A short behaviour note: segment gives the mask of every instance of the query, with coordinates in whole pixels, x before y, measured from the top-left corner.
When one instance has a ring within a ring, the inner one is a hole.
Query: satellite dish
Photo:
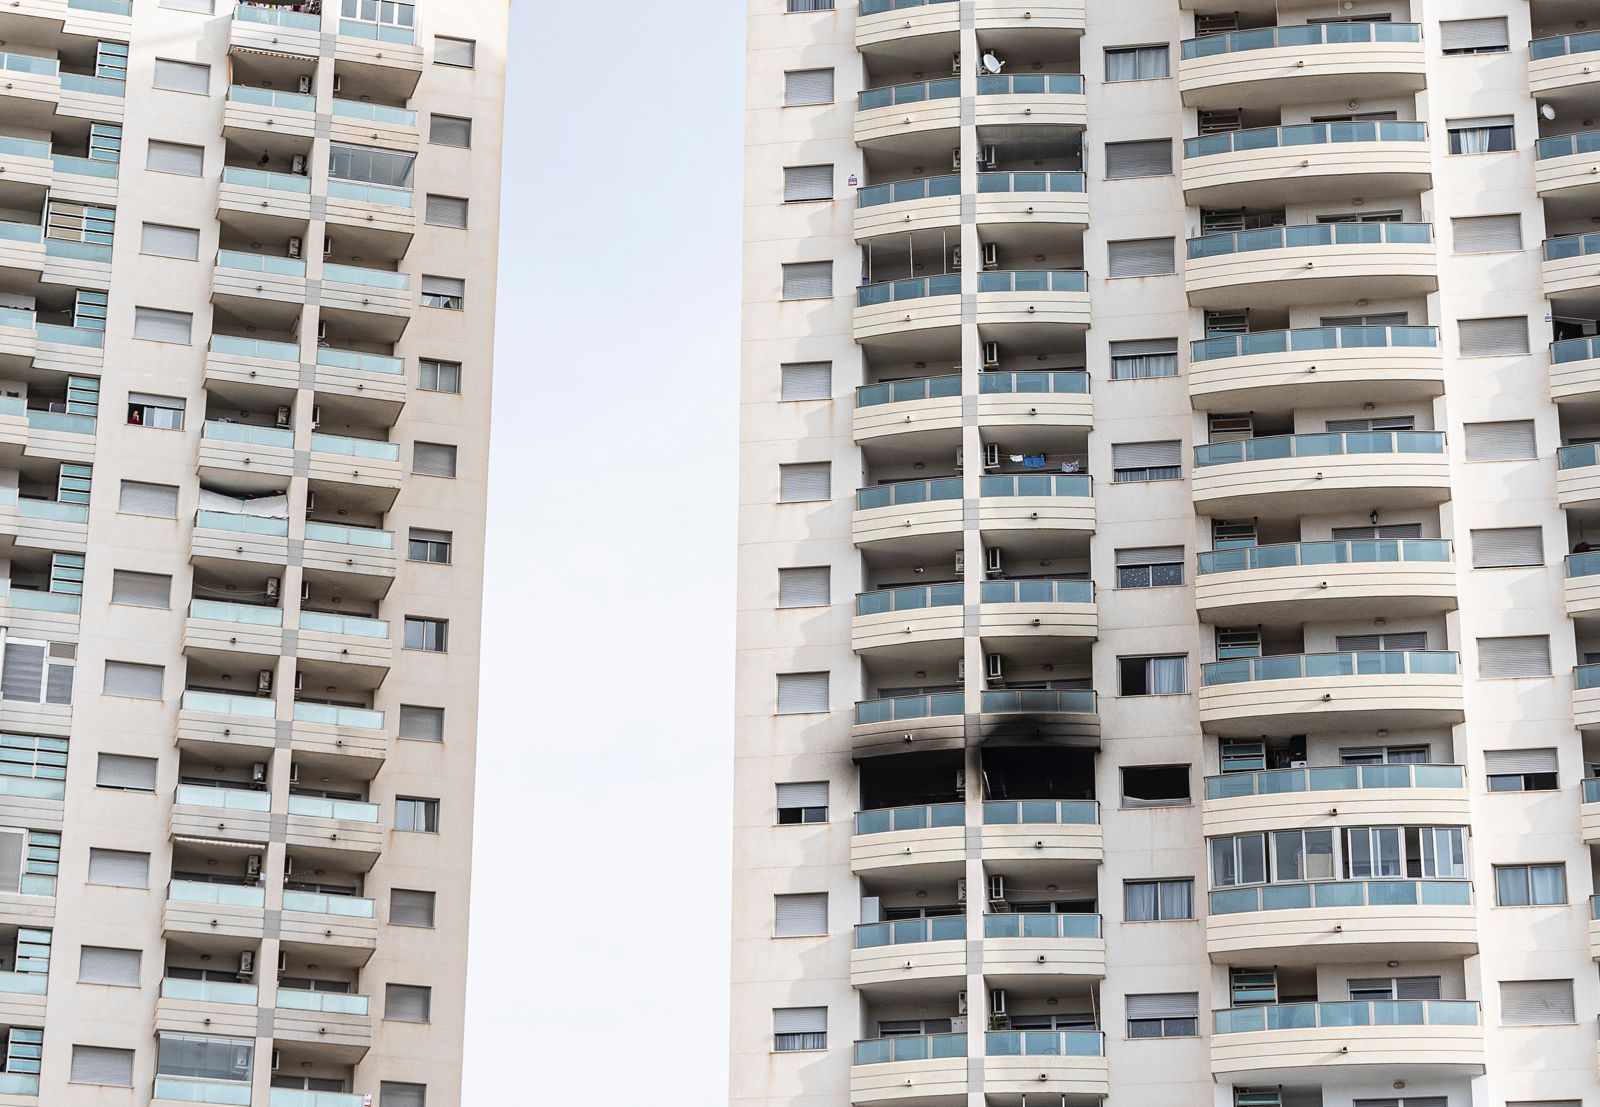
[[[1540,105],[1539,114],[1547,121],[1553,121],[1556,117],[1556,113],[1553,107],[1548,104]]]
[[[1001,72],[1005,63],[992,52],[986,52],[981,59],[984,69],[991,74],[997,74]]]

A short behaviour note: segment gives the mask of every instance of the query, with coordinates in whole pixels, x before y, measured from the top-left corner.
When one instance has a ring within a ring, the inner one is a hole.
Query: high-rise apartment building
[[[1592,922],[1600,821],[1600,233],[1600,7],[1573,0],[749,0],[731,1100],[743,1107],[1074,1107],[1096,1102],[1252,1107],[1571,1107],[1599,1100],[1600,922]]]
[[[308,0],[279,4],[225,0],[11,0],[0,7],[0,563],[0,1104],[50,1107],[201,1104],[291,1107],[456,1107],[460,1087],[481,581],[507,5],[504,0]]]

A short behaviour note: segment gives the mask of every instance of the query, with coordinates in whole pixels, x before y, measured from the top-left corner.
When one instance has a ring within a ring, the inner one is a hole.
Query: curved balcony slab
[[[1004,342],[1010,335],[1021,339],[1031,333],[1042,338],[1051,333],[1048,328],[1064,326],[1087,328],[1090,323],[1090,300],[1085,272],[1076,270],[1047,271],[989,271],[978,274],[977,321],[986,334]]]
[[[964,627],[963,585],[958,582],[951,584],[901,587],[858,595],[852,625],[852,647],[855,652],[890,657],[914,653],[929,645],[960,642]]]
[[[1206,778],[1206,796],[1202,808],[1203,829],[1207,837],[1331,826],[1362,826],[1386,820],[1411,825],[1465,825],[1469,820],[1463,767],[1440,764],[1326,766],[1225,774]]]
[[[1254,439],[1196,447],[1192,489],[1197,512],[1215,517],[1248,517],[1286,510],[1327,512],[1387,508],[1433,506],[1450,499],[1450,475],[1443,434],[1435,432],[1375,432],[1364,434],[1310,434]]]
[[[1437,327],[1320,327],[1216,337],[1192,342],[1188,379],[1191,402],[1198,411],[1251,411],[1269,400],[1295,408],[1333,405],[1355,399],[1373,403],[1428,399],[1444,394],[1443,361]]]
[[[857,194],[857,206],[853,219],[855,240],[861,243],[883,235],[916,233],[922,231],[957,228],[960,222],[960,176],[952,176],[863,188]],[[897,197],[886,200],[881,197]]]
[[[1431,189],[1432,154],[1423,122],[1313,123],[1227,132],[1186,139],[1182,170],[1185,198],[1190,204],[1222,209],[1281,200],[1287,194],[1306,202],[1347,198],[1352,195],[1406,195]]]
[[[1426,55],[1418,25],[1399,23],[1357,23],[1349,24],[1317,24],[1260,28],[1184,41],[1178,69],[1178,86],[1186,108],[1264,106],[1346,99],[1350,96],[1377,97],[1412,94],[1426,87]],[[1338,41],[1341,36],[1359,40]]]
[[[984,641],[1028,638],[1093,640],[1098,634],[1098,619],[1092,583],[1087,581],[1034,579],[985,581],[980,584],[979,627]]]
[[[1104,1055],[1103,1035],[1090,1031],[990,1031],[985,1036],[984,1085],[986,1092],[998,1096],[1020,1096],[1028,1093],[1065,1096],[1105,1096],[1109,1094],[1109,1067]]]
[[[1442,651],[1394,651],[1278,656],[1207,663],[1203,667],[1198,702],[1201,723],[1208,731],[1234,733],[1305,733],[1309,730],[1334,730],[1455,725],[1463,720],[1463,691],[1456,654]]]
[[[1600,730],[1600,665],[1580,665],[1575,667],[1573,700],[1574,724],[1580,730]]]
[[[1600,338],[1590,337],[1555,342],[1551,345],[1549,378],[1551,397],[1557,403],[1581,403],[1600,402]]]
[[[866,90],[859,95],[854,127],[854,139],[858,145],[879,144],[894,146],[912,146],[941,131],[954,131],[960,126],[960,79],[952,77]]]
[[[1082,75],[1017,73],[1019,74],[978,75],[975,117],[979,128],[1002,126],[1037,126],[1084,127],[1087,123],[1087,105]]]
[[[961,377],[958,373],[936,377],[897,381],[858,387],[853,418],[854,439],[858,443],[874,442],[932,431],[958,432],[962,425]]]
[[[962,481],[959,477],[922,481],[899,482],[858,490],[852,521],[852,540],[859,547],[905,539],[926,539],[934,537],[948,537],[954,541],[953,549],[958,546],[963,517]]]
[[[980,477],[978,509],[981,530],[988,533],[1059,531],[1093,533],[1096,524],[1092,481],[1083,474],[994,474]]]
[[[966,724],[963,692],[952,692],[863,701],[856,704],[852,735],[853,753],[858,757],[963,747],[965,740]]]
[[[1454,610],[1457,605],[1456,569],[1448,540],[1381,540],[1369,542],[1313,542],[1201,553],[1195,583],[1197,608],[1202,621],[1234,626],[1333,617],[1346,618],[1430,614]]]
[[[1537,39],[1530,44],[1528,83],[1531,94],[1540,97],[1555,93],[1592,88],[1595,71],[1600,69],[1600,33],[1590,31],[1584,33]]]
[[[941,866],[959,869],[964,866],[966,833],[964,803],[950,803],[856,812],[855,832],[851,840],[851,863],[853,872],[899,871],[912,867]]]
[[[1093,403],[1087,374],[1077,371],[1000,372],[987,371],[979,375],[978,417],[980,426],[986,428],[1027,427],[1046,427],[1077,430],[1086,433],[1093,427]]]
[[[1592,553],[1571,554],[1566,560],[1565,603],[1567,614],[1574,617],[1591,617],[1600,616],[1600,554]]]
[[[1100,721],[1095,693],[1088,690],[1016,689],[987,689],[981,693],[979,724],[980,735],[985,739],[1022,737],[1078,746],[1099,747]]]
[[[1542,197],[1556,197],[1579,204],[1589,204],[1600,198],[1600,131],[1587,131],[1540,139],[1535,148],[1535,190]]]
[[[868,1040],[855,1043],[855,1062],[850,1071],[850,1101],[853,1107],[878,1107],[882,1105],[901,1105],[905,1107],[961,1107],[966,1101],[968,1063],[966,1034],[947,1034]]]
[[[954,0],[862,0],[855,22],[856,48],[860,50],[908,39],[937,34],[955,35],[960,29],[960,5]]]
[[[1106,952],[1098,914],[986,914],[984,918],[983,972],[990,986],[1008,987],[1045,977],[1074,977],[1088,979],[1103,979],[1106,974]]]
[[[1557,456],[1557,485],[1558,501],[1561,507],[1586,509],[1600,506],[1600,451],[1594,443],[1560,447]]]
[[[984,860],[989,861],[1018,862],[1081,862],[1098,865],[1104,860],[1104,834],[1098,819],[1098,806],[1094,800],[992,800],[984,802],[984,822],[980,837]]]
[[[974,11],[978,30],[1005,29],[1040,29],[1083,30],[1086,23],[1086,0],[974,0]]]
[[[1089,203],[1084,174],[1075,172],[984,172],[979,174],[976,213],[978,225],[1012,224],[1035,226],[1045,225],[1087,227],[1089,220]]]
[[[1212,1072],[1219,1082],[1263,1084],[1356,1079],[1384,1080],[1407,1077],[1418,1079],[1470,1078],[1484,1073],[1483,1035],[1476,1003],[1468,1001],[1413,1001],[1372,1005],[1339,1003],[1278,1005],[1274,1007],[1213,1012],[1219,1024],[1211,1039]],[[1318,1008],[1309,1027],[1224,1032],[1220,1026],[1254,1025],[1250,1020],[1301,1022],[1302,1011],[1285,1009]],[[1345,1025],[1348,1020],[1362,1017],[1349,1009],[1376,1005],[1382,1010],[1366,1012],[1367,1025]],[[1417,1024],[1395,1025],[1395,1018],[1408,1018],[1413,1007],[1423,1009]]]
[[[966,971],[965,918],[960,915],[936,918],[897,920],[856,926],[851,959],[851,985],[857,989],[889,986],[927,990],[940,984],[959,990]]]
[[[1196,307],[1223,308],[1245,303],[1261,307],[1287,308],[1305,303],[1358,298],[1396,298],[1425,295],[1438,289],[1437,255],[1430,228],[1423,224],[1396,223],[1346,224],[1310,224],[1203,236],[1189,240],[1184,279],[1189,302]]]
[[[1586,844],[1595,845],[1600,844],[1600,778],[1586,778],[1581,785],[1582,804],[1580,810],[1583,838]]]
[[[1569,236],[1548,240],[1543,244],[1542,275],[1545,294],[1553,299],[1560,298],[1575,309],[1600,305],[1600,233]]]
[[[858,291],[854,319],[854,335],[857,342],[902,337],[926,331],[936,332],[960,327],[961,317],[960,274],[947,274],[929,278],[917,278],[863,286]]]

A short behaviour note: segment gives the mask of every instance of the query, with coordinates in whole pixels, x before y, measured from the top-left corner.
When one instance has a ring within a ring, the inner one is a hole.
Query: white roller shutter
[[[830,105],[834,100],[834,70],[830,68],[815,69],[785,72],[785,106]]]
[[[1173,171],[1172,141],[1163,139],[1107,143],[1105,147],[1105,175],[1107,179],[1120,179],[1170,175]]]
[[[831,602],[830,567],[826,566],[779,568],[779,608],[786,608],[826,606]]]
[[[1535,425],[1531,419],[1499,422],[1469,423],[1464,425],[1466,459],[1470,461],[1490,461],[1532,459],[1537,457]]]
[[[104,695],[154,700],[162,699],[164,667],[160,665],[107,660],[105,666],[103,690]]]
[[[1560,980],[1500,981],[1501,1017],[1502,1025],[1570,1024],[1576,1022],[1572,979]]]
[[[1108,276],[1112,278],[1124,278],[1171,274],[1176,271],[1174,238],[1153,238],[1151,239],[1129,240],[1108,243]]]
[[[210,70],[209,65],[156,58],[153,77],[153,88],[203,95],[208,94]]]
[[[1520,217],[1516,214],[1469,217],[1459,217],[1452,220],[1454,249],[1457,254],[1519,251],[1523,248]]]
[[[782,298],[786,300],[825,298],[832,296],[832,261],[787,263],[782,266]]]
[[[148,145],[146,169],[150,171],[197,177],[202,176],[204,161],[204,148],[200,146],[162,141],[151,139]]]
[[[1508,21],[1504,16],[1453,20],[1444,20],[1440,22],[1441,49],[1446,53],[1483,51],[1507,48],[1509,44]]]
[[[1440,998],[1440,978],[1436,976],[1379,978],[1353,978],[1348,981],[1349,994],[1356,998],[1362,993],[1387,992],[1396,1000],[1431,1000]]]
[[[777,1008],[773,1010],[773,1030],[777,1034],[825,1033],[827,1028],[827,1007],[794,1007],[792,1008]]]
[[[1133,469],[1175,467],[1181,465],[1181,443],[1174,441],[1163,442],[1125,443],[1113,444],[1113,469]]]
[[[1173,338],[1157,338],[1152,339],[1112,341],[1109,345],[1110,358],[1137,357],[1160,355],[1177,355],[1177,340]]]
[[[142,951],[137,949],[125,949],[105,947],[82,946],[80,954],[79,982],[86,983],[137,987],[140,983]]]
[[[196,229],[144,222],[142,226],[141,253],[184,260],[198,260],[199,233]]]
[[[831,362],[789,363],[781,366],[781,401],[823,400],[832,399]]]
[[[1416,523],[1369,525],[1350,527],[1333,527],[1330,535],[1334,541],[1365,541],[1385,539],[1421,539],[1421,523]]]
[[[833,199],[833,164],[793,167],[785,167],[784,172],[784,202],[796,202],[828,200]]]
[[[191,313],[143,307],[135,307],[134,337],[138,339],[186,345],[190,344],[193,317]]]
[[[1470,531],[1472,546],[1472,563],[1474,568],[1490,568],[1536,566],[1544,564],[1542,537],[1542,529],[1538,527],[1518,527],[1474,530]]]
[[[468,118],[436,114],[430,114],[429,143],[469,149],[472,141],[472,120]]]
[[[828,934],[828,893],[805,893],[801,894],[780,894],[775,896],[775,914],[774,937],[809,936],[820,936]]]
[[[1546,676],[1552,673],[1548,636],[1533,635],[1489,638],[1478,638],[1477,643],[1479,657],[1478,674],[1480,678],[1508,678]]]
[[[459,310],[460,302],[464,301],[465,282],[463,278],[458,278],[430,275],[423,275],[420,284],[421,293],[425,297],[437,297],[456,302],[456,309]]]
[[[440,707],[408,705],[401,704],[398,728],[398,737],[410,740],[437,742],[443,742],[444,709]]]
[[[41,644],[18,642],[6,642],[4,649],[4,662],[0,674],[0,698],[35,703],[42,701],[46,646]]]
[[[778,674],[777,679],[777,714],[792,714],[826,712],[829,708],[829,674],[825,672]]]
[[[147,888],[149,879],[149,861],[151,856],[147,853],[109,849],[91,848],[90,852],[87,882],[91,884],[136,888]]]
[[[413,474],[452,478],[456,477],[457,449],[455,445],[419,442],[413,444]]]
[[[386,1081],[380,1083],[379,1107],[426,1107],[426,1085],[420,1084]]]
[[[175,486],[171,486],[124,480],[121,485],[118,510],[122,513],[176,519],[178,490]]]
[[[475,40],[454,38],[442,36],[434,36],[434,64],[471,68],[475,67]]]
[[[1195,1018],[1199,1015],[1197,993],[1171,993],[1165,994],[1126,995],[1126,1017],[1130,1019],[1178,1018]]]
[[[1115,550],[1115,563],[1117,567],[1127,567],[1177,563],[1184,561],[1185,551],[1183,546],[1155,547],[1121,549]]]
[[[781,809],[827,807],[829,800],[829,784],[826,780],[813,782],[799,782],[777,783],[776,788],[776,806]]]
[[[1490,776],[1557,773],[1558,769],[1557,751],[1553,748],[1537,749],[1485,750],[1484,754],[1486,774]]]
[[[430,1021],[431,991],[430,987],[391,983],[386,986],[384,1018],[389,1021],[424,1023]]]
[[[1400,632],[1398,633],[1336,636],[1335,643],[1337,652],[1371,652],[1418,651],[1427,649],[1427,632]]]
[[[114,570],[111,603],[161,609],[169,609],[172,577],[164,574],[138,572],[118,569]]]
[[[132,1087],[134,1051],[130,1049],[122,1049],[74,1044],[72,1048],[70,1078],[71,1083],[123,1087]]]
[[[1504,356],[1529,353],[1528,319],[1522,316],[1459,320],[1460,354],[1464,357]]]
[[[425,220],[427,224],[451,228],[463,229],[468,226],[469,201],[464,198],[430,194],[426,196]]]
[[[804,502],[828,500],[831,496],[831,463],[827,462],[779,464],[780,487],[779,492],[779,502]]]
[[[138,791],[154,791],[156,786],[158,760],[154,758],[100,752],[98,756],[96,782],[98,787]]]
[[[434,927],[435,892],[405,889],[393,889],[391,893],[389,922],[394,925],[430,928]]]

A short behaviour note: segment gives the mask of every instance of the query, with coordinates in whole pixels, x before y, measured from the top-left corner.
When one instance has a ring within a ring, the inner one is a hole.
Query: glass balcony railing
[[[1186,60],[1258,50],[1352,43],[1419,43],[1421,39],[1420,26],[1416,24],[1385,22],[1343,22],[1259,28],[1205,36],[1184,41],[1182,45],[1182,58]]]
[[[219,1107],[247,1107],[251,1102],[251,1084],[247,1081],[211,1081],[192,1078],[157,1075],[154,1087],[154,1096],[156,1100],[215,1105]]]
[[[934,377],[916,378],[863,386],[858,386],[856,394],[856,407],[861,408],[926,399],[959,397],[961,393],[961,377],[957,374]]]
[[[978,379],[980,395],[1000,395],[1089,394],[1089,374],[1075,370],[1045,370],[1016,372],[988,371],[982,372]]]
[[[1563,236],[1546,240],[1543,244],[1543,258],[1548,261],[1566,260],[1571,258],[1594,255],[1600,255],[1600,233],[1589,233]]]
[[[1372,431],[1343,433],[1335,432],[1272,436],[1196,446],[1194,450],[1196,467],[1293,458],[1375,454],[1418,454],[1443,455],[1445,448],[1444,432],[1422,431]]]
[[[943,3],[953,3],[957,0],[860,0],[859,14],[863,16],[878,14],[891,11]]]
[[[44,243],[46,256],[96,262],[109,263],[111,258],[111,246],[107,243],[76,241],[57,238],[45,238]]]
[[[1013,579],[1009,580],[987,580],[980,583],[980,603],[987,604],[1032,603],[1055,603],[1086,604],[1094,602],[1093,582],[1049,579]]]
[[[81,609],[81,595],[36,589],[12,588],[10,592],[10,604],[15,609],[49,612],[64,614],[79,614]]]
[[[369,1014],[369,996],[343,993],[281,988],[277,991],[276,1005],[278,1009],[364,1016]]]
[[[253,626],[282,627],[283,613],[281,608],[204,599],[194,599],[191,604],[190,617],[197,620],[214,621]]]
[[[302,194],[310,194],[310,177],[300,175],[265,171],[246,167],[228,166],[223,169],[222,179],[224,183],[247,187]]]
[[[1206,777],[1206,798],[1210,800],[1337,790],[1431,788],[1460,790],[1465,788],[1464,768],[1457,764],[1388,764],[1321,766],[1226,773]]]
[[[404,375],[404,360],[397,357],[324,347],[319,347],[317,353],[317,364],[322,366],[391,375]]]
[[[52,155],[51,143],[47,141],[29,140],[0,134],[0,157],[16,157],[40,160],[49,160]]]
[[[104,331],[81,327],[65,326],[56,324],[38,323],[36,327],[37,337],[40,342],[88,348],[104,348]]]
[[[416,40],[415,28],[344,19],[339,23],[338,34],[342,36],[398,44],[414,44]]]
[[[19,242],[32,245],[43,243],[43,226],[36,224],[6,221],[0,221],[0,241]]]
[[[991,1031],[986,1033],[986,1056],[1057,1056],[1100,1057],[1104,1056],[1104,1035],[1098,1031],[1023,1030],[1019,1031]]]
[[[863,111],[892,106],[897,106],[943,99],[957,99],[960,95],[960,80],[956,76],[926,81],[919,81],[872,89],[861,92],[858,98],[858,109]]]
[[[36,316],[32,311],[24,309],[8,308],[0,308],[0,327],[14,329],[31,331],[35,329],[36,323]]]
[[[1098,825],[1098,803],[1094,800],[1072,799],[1039,799],[1035,800],[988,800],[983,803],[983,816],[985,825]]]
[[[1209,910],[1212,915],[1318,908],[1351,908],[1389,906],[1468,906],[1472,902],[1470,881],[1441,879],[1415,880],[1360,880],[1271,884],[1251,887],[1214,890],[1209,893]]]
[[[859,1065],[967,1057],[967,1035],[963,1033],[926,1035],[907,1035],[857,1041],[854,1050],[854,1064]]]
[[[1538,60],[1584,53],[1600,52],[1600,31],[1589,31],[1581,33],[1534,39],[1530,44],[1530,60]]]
[[[260,517],[226,512],[199,510],[196,517],[196,528],[273,537],[286,537],[288,532],[288,519],[282,518]]]
[[[131,15],[131,0],[67,0],[68,8],[99,12],[104,14]]]
[[[298,363],[300,351],[297,343],[265,340],[213,334],[209,344],[210,351],[215,354],[256,358],[282,362]]]
[[[259,5],[241,3],[235,10],[234,18],[239,21],[285,28],[316,31],[321,29],[321,15],[317,14],[295,11],[287,7]]]
[[[227,99],[231,102],[256,106],[314,113],[316,109],[316,99],[314,95],[273,90],[237,85],[233,85],[228,88]]]
[[[1030,271],[987,271],[978,273],[978,289],[979,293],[994,292],[1053,292],[1082,293],[1087,291],[1087,275],[1083,270],[1034,270]]]
[[[307,521],[304,539],[308,541],[317,541],[368,549],[393,550],[394,536],[392,532],[371,528],[347,526],[313,521]]]
[[[5,1094],[34,1097],[39,1096],[39,1075],[26,1073],[0,1073],[0,1094]]]
[[[860,188],[857,193],[857,208],[866,208],[921,199],[960,196],[960,175],[951,174],[942,176],[909,180]]]
[[[1568,578],[1580,578],[1600,574],[1600,552],[1588,552],[1569,555],[1566,560],[1567,574]]]
[[[330,916],[372,919],[376,913],[374,900],[357,897],[322,894],[286,889],[283,894],[283,910]]]
[[[979,481],[980,497],[1091,497],[1093,490],[1091,477],[1086,474],[1025,473],[983,475]]]
[[[858,594],[856,601],[856,615],[868,615],[962,605],[963,599],[963,586],[960,582],[934,585],[900,587]]]
[[[416,114],[413,110],[378,104],[334,98],[332,102],[332,114],[336,117],[347,118],[399,126],[412,127],[416,126]]]
[[[958,477],[895,482],[859,489],[856,494],[856,509],[861,510],[870,510],[883,507],[908,505],[941,501],[959,501],[962,496],[962,480]]]
[[[23,498],[18,501],[18,510],[20,517],[27,520],[77,523],[86,523],[88,511],[87,505],[32,498]]]
[[[269,1107],[370,1107],[370,1097],[362,1094],[314,1091],[297,1089],[273,1088],[269,1092]]]
[[[41,776],[16,776],[0,773],[0,794],[16,797],[58,800],[63,799],[65,790],[64,779],[52,779]]]
[[[984,938],[1034,938],[1097,939],[1102,936],[1101,917],[1097,914],[1041,913],[1003,913],[984,915]]]
[[[1095,691],[1084,689],[998,689],[982,691],[981,710],[983,714],[1093,714],[1097,712]]]
[[[207,440],[234,443],[254,446],[293,449],[294,437],[292,429],[208,420],[203,425],[202,437]]]
[[[0,971],[0,993],[9,994],[42,996],[46,993],[48,977],[44,972],[27,973],[12,971]]]
[[[1432,242],[1431,224],[1394,222],[1349,222],[1270,227],[1261,229],[1211,234],[1189,239],[1187,245],[1188,257],[1192,260],[1263,251],[1344,245],[1425,244]]]
[[[1084,78],[1081,74],[992,74],[980,73],[977,78],[977,95],[996,95],[1059,94],[1082,95],[1085,89]]]
[[[261,697],[215,692],[197,689],[186,689],[182,696],[182,710],[200,713],[269,720],[275,718],[275,701],[270,697]]]
[[[329,283],[390,291],[405,291],[410,287],[408,274],[340,264],[328,263],[323,265],[323,279]]]
[[[1257,681],[1411,674],[1455,674],[1458,670],[1458,655],[1450,651],[1415,651],[1394,650],[1298,654],[1233,659],[1202,664],[1202,685],[1207,687]]]
[[[21,396],[0,396],[0,416],[16,419],[26,419],[27,411],[26,402]]]
[[[1600,129],[1540,139],[1536,146],[1536,160],[1541,160],[1600,152]]]
[[[173,880],[169,885],[169,900],[179,902],[259,908],[264,906],[264,889],[259,886],[238,885],[181,880]]]
[[[1558,469],[1562,470],[1591,467],[1600,462],[1600,444],[1586,443],[1560,447],[1557,454]]]
[[[89,75],[63,72],[60,76],[60,82],[63,92],[73,92],[120,98],[125,96],[125,84],[124,80]]]
[[[1085,174],[1077,171],[1018,171],[1014,172],[983,172],[978,175],[978,194],[1031,193],[1082,193],[1086,191]]]
[[[202,1002],[254,1006],[258,1001],[258,988],[254,985],[224,981],[197,980],[169,977],[162,980],[160,998],[194,1002]]]
[[[934,717],[959,716],[964,713],[964,694],[959,692],[906,696],[863,701],[855,704],[855,724],[862,725],[894,721],[908,721]]]
[[[117,162],[93,158],[61,154],[53,154],[51,158],[53,170],[58,173],[76,176],[84,176],[115,180],[118,176],[119,167]]]
[[[960,827],[965,826],[965,804],[958,802],[886,808],[856,812],[854,834],[866,835],[899,831]]]
[[[1297,1029],[1437,1025],[1474,1026],[1479,1024],[1479,1005],[1476,1001],[1402,1000],[1398,1001],[1352,1001],[1263,1005],[1214,1011],[1214,1034],[1223,1034]]]
[[[288,814],[315,818],[376,824],[379,820],[379,805],[364,802],[323,797],[291,794],[288,799]]]
[[[296,701],[293,707],[293,719],[299,722],[359,729],[382,730],[384,726],[384,713],[376,710],[341,705],[325,704]]]
[[[1582,781],[1582,795],[1584,803],[1600,803],[1600,778],[1587,778]]]
[[[1451,543],[1447,540],[1400,539],[1350,541],[1326,541],[1280,544],[1201,552],[1198,556],[1198,574],[1202,575],[1301,566],[1319,566],[1343,564],[1416,562],[1438,563],[1451,561]]]
[[[398,461],[399,453],[398,444],[352,437],[313,433],[311,437],[311,452],[382,461]]]
[[[1356,348],[1437,348],[1439,344],[1438,328],[1425,326],[1334,326],[1260,332],[1237,335],[1221,335],[1191,342],[1191,361],[1198,362],[1237,357]]]
[[[961,941],[965,939],[965,917],[960,915],[939,917],[906,919],[857,925],[854,934],[854,948],[861,949],[936,941]]]
[[[299,630],[373,639],[387,639],[389,635],[389,623],[385,620],[373,618],[303,610],[300,615]]]
[[[176,793],[175,803],[200,807],[264,813],[270,811],[271,797],[269,792],[207,785],[180,784]]]
[[[304,277],[307,271],[304,260],[232,250],[220,250],[216,262],[218,268],[292,277]]]
[[[1366,142],[1426,142],[1427,136],[1425,123],[1410,121],[1310,123],[1274,127],[1248,128],[1185,139],[1185,158],[1198,158],[1220,154],[1269,149]]]
[[[0,71],[47,76],[55,76],[59,71],[58,59],[10,52],[0,51]]]
[[[408,208],[412,206],[413,195],[411,190],[373,183],[336,179],[330,179],[326,187],[329,198],[394,207]]]
[[[1551,359],[1553,364],[1564,364],[1582,361],[1600,359],[1600,336],[1555,341],[1551,346]]]
[[[931,297],[960,295],[960,276],[957,272],[923,278],[915,278],[865,285],[858,288],[857,306],[864,307]]]

